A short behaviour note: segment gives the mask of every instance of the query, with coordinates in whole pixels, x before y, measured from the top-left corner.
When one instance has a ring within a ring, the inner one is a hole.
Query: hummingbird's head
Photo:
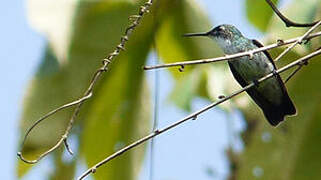
[[[239,37],[242,37],[242,35],[240,31],[234,26],[233,25],[223,24],[224,25],[220,25],[212,29],[212,30],[206,33],[208,34],[207,36],[212,38],[215,39],[232,40]]]
[[[223,24],[224,25],[220,25],[207,32],[201,33],[192,33],[183,35],[186,37],[203,36],[209,37],[212,39],[216,40],[219,45],[224,49],[229,47],[234,41],[238,40],[238,38],[243,37],[242,33],[234,26],[233,25]]]

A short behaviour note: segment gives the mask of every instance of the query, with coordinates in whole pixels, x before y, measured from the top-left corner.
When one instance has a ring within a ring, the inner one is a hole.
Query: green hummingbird
[[[266,118],[271,125],[275,126],[284,120],[284,117],[288,115],[296,115],[296,109],[288,94],[285,86],[280,76],[276,72],[276,67],[273,60],[267,51],[262,52],[256,53],[252,56],[254,57],[245,56],[233,59],[228,61],[229,66],[232,73],[237,82],[243,87],[244,87],[251,83],[256,85],[246,91],[248,94],[262,110]],[[263,46],[259,41],[246,38],[242,34],[237,28],[232,25],[223,24],[218,26],[207,32],[203,33],[192,33],[183,35],[186,37],[201,36],[205,36],[215,40],[220,47],[221,47],[225,54],[233,54],[252,50]],[[257,80],[270,73],[274,73],[273,77],[260,83]]]

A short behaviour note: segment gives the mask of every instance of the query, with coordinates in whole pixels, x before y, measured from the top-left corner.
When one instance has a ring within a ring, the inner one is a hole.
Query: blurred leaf
[[[74,179],[75,170],[76,166],[76,160],[72,160],[71,162],[67,162],[65,159],[64,161],[62,156],[63,152],[63,148],[61,148],[55,152],[54,153],[54,159],[55,169],[53,173],[51,175],[49,179],[52,180],[65,180]]]
[[[149,127],[148,122],[150,118],[149,109],[149,94],[143,76],[144,74],[142,68],[145,62],[153,41],[154,29],[155,21],[152,16],[146,16],[140,26],[136,29],[126,47],[126,51],[120,55],[112,65],[108,73],[102,78],[103,83],[98,86],[95,94],[89,108],[86,112],[86,122],[84,122],[83,130],[81,140],[81,154],[85,159],[88,166],[92,166],[117,150],[132,142],[138,138],[146,134]],[[106,165],[100,167],[94,175],[98,179],[127,179],[125,180],[135,179],[141,166],[144,147],[142,146],[134,151],[124,154]],[[116,22],[120,17],[108,15],[96,17],[96,13],[89,14],[85,17],[94,19],[80,22],[90,22],[81,28],[82,32],[78,32],[79,36],[87,34],[94,28],[102,28],[102,24],[107,25],[96,19],[112,19]],[[110,8],[114,14],[122,14],[128,16],[130,6],[119,6],[118,3],[105,2],[104,8]],[[100,4],[93,4],[91,8],[86,11],[91,12],[96,12],[91,9],[100,9]],[[91,48],[87,43],[81,42],[76,44],[82,44],[81,49]],[[99,42],[105,42],[101,37]],[[88,9],[88,5],[83,7]],[[99,33],[95,35],[99,38]],[[135,5],[135,9],[139,8]],[[92,24],[95,19],[97,21]],[[106,26],[110,29],[112,27]],[[81,41],[84,39],[77,39]]]
[[[214,65],[210,65],[205,69],[207,80],[206,88],[208,93],[208,98],[212,101],[218,101],[220,96],[226,96],[232,94],[235,90],[240,88],[240,86],[236,81],[232,75],[227,64],[227,62],[222,62],[220,63],[215,63]],[[234,98],[219,105],[219,107],[226,111],[231,111],[232,109],[235,105],[235,103],[240,105],[244,104],[244,95],[238,95],[240,96]]]
[[[321,144],[316,142],[321,136],[321,120],[320,122],[321,116],[321,99],[319,96],[319,103],[318,101],[319,106],[316,105],[315,109],[311,109],[310,120],[305,127],[305,129],[302,135],[304,140],[303,140],[298,148],[294,166],[292,169],[293,173],[289,174],[289,179],[299,180],[300,179],[320,179],[321,175],[320,168],[321,168],[320,161],[318,161],[319,153],[321,149]]]
[[[71,93],[72,89],[67,89],[68,85],[65,76],[65,71],[61,72],[61,71],[56,58],[50,48],[48,47],[43,58],[43,62],[38,72],[32,81],[28,93],[25,98],[23,114],[20,126],[21,135],[25,135],[26,129],[30,127],[33,122],[46,113],[64,103],[71,101],[71,98],[76,96]],[[66,120],[70,114],[70,110],[65,110],[58,113],[53,117],[36,127],[30,135],[22,151],[25,157],[32,160],[57,142],[63,132],[66,125]],[[26,166],[19,162],[18,165],[18,176],[21,177],[32,166]]]
[[[28,164],[23,162],[19,160],[16,165],[17,167],[16,166],[17,177],[19,178],[25,175],[33,166],[32,164]],[[36,156],[38,154],[39,154],[44,151],[46,150],[42,149],[38,151],[31,150],[30,152],[26,151],[23,153],[27,156],[25,157],[29,157]]]
[[[27,13],[29,21],[33,28],[44,34],[47,38],[50,43],[55,55],[57,56],[60,63],[63,63],[67,58],[67,54],[71,38],[72,30],[72,26],[75,10],[80,0],[75,0],[69,1],[63,0],[47,1],[31,0],[27,0]]]
[[[74,15],[72,22],[62,24],[57,21],[52,21],[50,26],[40,30],[45,32],[49,36],[49,44],[44,56],[40,67],[30,85],[29,91],[25,99],[20,131],[23,135],[33,122],[46,113],[59,106],[80,97],[88,86],[88,83],[96,69],[101,65],[101,59],[115,47],[128,24],[128,16],[138,12],[139,2],[134,3],[130,0],[126,1],[73,1],[79,4],[73,4],[77,9],[69,9],[77,12],[69,12],[64,15]],[[58,113],[34,129],[23,150],[24,155],[29,158],[34,158],[57,142],[65,129],[71,115],[72,108]],[[133,93],[140,94],[136,91],[142,90],[141,86],[142,72],[141,68],[146,58],[150,45],[152,29],[151,20],[148,20],[143,27],[147,28],[146,30],[140,29],[142,33],[136,35],[136,39],[142,38],[142,41],[137,40],[129,46],[132,50],[124,52],[128,56],[116,59],[123,62],[132,64],[122,76],[133,79]],[[100,102],[101,98],[94,98],[83,105],[79,117],[76,119],[75,126],[79,126],[82,121],[86,119],[87,114],[92,110],[91,105],[102,103],[108,110],[109,107],[104,105],[105,102]],[[130,138],[134,134],[146,132],[146,128],[135,128],[126,124],[118,130],[122,132],[122,137]],[[50,38],[51,33],[55,34],[53,37],[60,33],[65,39],[63,43],[69,42],[66,48],[61,51],[54,48],[62,46],[61,41],[58,42]],[[124,102],[126,98],[134,104],[142,101],[134,95],[129,96],[126,92],[125,95],[120,95]],[[18,166],[19,178],[29,170],[30,166],[25,166],[19,161]],[[58,8],[48,9],[52,12],[44,12],[41,10],[43,18],[61,13]],[[136,120],[137,114],[127,111],[126,117]],[[138,156],[133,164],[141,161],[142,156]],[[127,171],[132,171],[135,167],[128,165]],[[100,92],[101,85],[97,85],[95,92]],[[107,81],[111,84],[115,83],[115,85],[121,83],[122,79],[119,82]],[[133,128],[129,135],[124,129]],[[109,89],[101,93],[109,93]],[[135,47],[142,47],[137,51]],[[105,78],[101,81],[105,85]],[[110,76],[108,71],[105,76]],[[71,35],[65,35],[68,31]],[[118,67],[117,63],[112,67]],[[148,114],[146,106],[142,111],[146,110]],[[59,3],[55,6],[62,6]],[[36,21],[41,24],[43,21]],[[30,17],[35,19],[35,15]],[[100,120],[105,122],[105,118]],[[143,123],[147,126],[147,122]],[[141,119],[146,121],[146,118]]]
[[[123,84],[111,85],[107,85],[103,88],[108,90],[109,93],[101,93],[96,97],[106,101],[105,102],[101,101],[96,104],[93,104],[93,108],[88,117],[89,121],[86,123],[85,128],[82,134],[83,142],[81,148],[82,154],[86,159],[88,166],[91,166],[97,163],[111,154],[145,134],[149,126],[148,120],[150,118],[148,109],[150,104],[148,101],[149,96],[147,92],[141,90],[147,86],[142,86],[142,82],[137,82],[135,79],[137,86],[124,86]],[[140,169],[141,165],[144,146],[141,146],[134,150],[127,153],[108,163],[107,165],[100,167],[98,171],[93,175],[98,179],[113,179],[113,177],[117,177],[117,179],[135,179]],[[126,74],[120,72],[127,67],[122,66],[113,72],[114,79],[121,81],[126,79]],[[141,92],[141,94],[131,92],[128,90],[136,90],[136,92]],[[124,98],[127,96],[133,96],[130,98]],[[121,90],[118,89],[120,86]],[[127,84],[132,85],[132,83]]]
[[[165,63],[206,58],[216,57],[222,54],[222,52],[218,47],[211,39],[202,37],[188,38],[182,37],[183,34],[193,32],[203,32],[208,31],[212,28],[208,18],[204,13],[204,12],[194,0],[186,0],[182,1],[173,1],[170,6],[167,7],[166,13],[162,14],[163,20],[159,27],[157,34],[156,46],[158,54]],[[202,65],[186,66],[181,74],[178,70],[179,67],[173,68],[168,68],[176,80],[175,87],[170,97],[178,106],[186,110],[190,109],[191,100],[196,96],[199,95],[208,97],[209,91],[206,87],[208,82],[207,76],[201,72],[206,69],[205,66],[212,66],[208,64]],[[218,64],[214,65],[218,67]]]
[[[183,34],[193,32],[199,32],[208,31],[212,28],[207,17],[194,0],[184,0],[182,1],[176,1],[172,2],[171,6],[167,6],[166,13],[162,14],[163,20],[159,26],[158,31],[156,37],[156,44],[157,50],[159,55],[165,63],[175,62],[180,61],[197,59],[214,57],[222,53],[212,40],[203,37],[197,38],[188,38],[182,37]],[[179,73],[178,70],[174,68],[169,68],[176,79],[186,75],[183,73]],[[193,67],[188,65],[184,70],[186,72]]]
[[[265,32],[266,31],[269,24],[268,23],[270,20],[273,14],[273,10],[270,7],[266,2],[265,0],[246,0],[246,10],[247,16],[250,22],[263,32]],[[272,0],[272,1],[277,7],[278,0]]]
[[[194,68],[194,69],[179,81],[177,81],[175,89],[171,92],[170,98],[177,106],[187,111],[190,111],[191,100],[196,96],[202,82],[202,80],[206,78],[205,74],[203,73],[201,68]]]

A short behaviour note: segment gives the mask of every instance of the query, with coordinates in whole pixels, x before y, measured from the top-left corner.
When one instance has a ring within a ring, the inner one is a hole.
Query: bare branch
[[[58,112],[62,110],[73,106],[81,103],[85,101],[91,97],[92,95],[92,93],[91,93],[86,96],[85,96],[80,99],[64,105],[59,107],[60,108],[55,109],[39,119],[28,129],[25,135],[21,145],[21,149],[22,149],[27,139],[27,138],[33,129],[40,123]],[[28,160],[24,158],[21,151],[17,153],[18,157],[23,161],[27,163],[32,164],[36,163],[45,156],[52,151],[52,148],[47,151],[39,156],[37,160]],[[58,146],[54,146],[56,149],[62,143],[65,138],[61,138],[56,145],[59,144]]]
[[[82,174],[78,179],[78,180],[82,180],[90,174],[96,172],[99,167],[105,164],[111,160],[117,157],[131,149],[136,147],[141,144],[177,126],[189,120],[193,120],[203,113],[212,108],[234,97],[251,88],[256,84],[252,83],[235,92],[230,95],[223,98],[218,101],[211,104],[203,108],[172,124],[162,129],[156,130],[152,133],[142,138],[123,148],[113,154],[109,156],[92,167]],[[277,70],[276,73],[281,73],[291,68],[302,64],[307,62],[308,61],[313,57],[318,55],[321,54],[321,49],[318,49],[310,54],[295,61]],[[257,83],[260,83],[274,76],[274,72],[269,74],[257,80]]]
[[[102,76],[103,72],[106,72],[110,63],[114,60],[116,56],[118,56],[121,51],[125,50],[124,47],[129,38],[133,31],[140,23],[142,18],[145,14],[149,12],[150,7],[154,0],[148,0],[145,4],[141,6],[139,11],[137,15],[133,15],[129,17],[129,20],[133,22],[128,26],[125,32],[125,35],[121,37],[120,42],[118,46],[116,46],[115,50],[102,60],[103,65],[95,72],[88,88],[84,93],[83,97],[70,103],[64,105],[50,112],[42,117],[33,124],[27,131],[24,137],[23,141],[21,145],[21,150],[17,154],[20,159],[25,162],[31,164],[37,163],[37,162],[50,153],[55,150],[63,143],[67,149],[68,152],[72,154],[72,152],[67,142],[67,138],[69,134],[75,120],[79,113],[81,107],[84,102],[91,97],[93,93],[93,89],[97,82],[100,77]],[[40,123],[47,118],[52,116],[58,112],[69,107],[73,106],[76,105],[76,107],[65,131],[60,140],[52,147],[47,151],[42,154],[35,160],[28,160],[23,157],[22,152],[23,147],[28,136],[33,129]]]
[[[281,13],[278,9],[273,3],[271,0],[266,0],[266,1],[272,9],[284,23],[285,23],[286,27],[310,27],[316,25],[318,21],[311,23],[297,23],[290,20]]]
[[[161,68],[175,67],[180,66],[178,67],[183,67],[187,65],[203,64],[210,63],[219,62],[221,61],[232,60],[239,57],[248,56],[252,56],[253,54],[279,47],[294,43],[300,41],[301,43],[303,39],[307,41],[319,36],[321,36],[321,31],[307,36],[303,35],[304,37],[305,38],[300,37],[294,38],[288,40],[282,41],[284,40],[279,40],[275,43],[270,45],[265,46],[261,48],[254,49],[250,51],[238,53],[236,54],[223,56],[221,57],[205,59],[186,61],[178,62],[174,63],[162,64],[150,66],[144,66],[144,70],[160,69]]]

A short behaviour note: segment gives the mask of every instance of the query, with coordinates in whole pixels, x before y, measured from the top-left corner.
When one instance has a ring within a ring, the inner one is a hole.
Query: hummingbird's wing
[[[265,98],[264,94],[262,94],[254,88],[251,88],[247,90],[246,91],[258,106],[264,111],[265,110],[263,108],[267,107],[271,107],[273,105],[269,100]],[[234,67],[233,64],[228,61],[229,66],[232,73],[237,82],[243,87],[247,86],[248,84],[242,77]],[[278,124],[278,122],[272,122],[268,121],[274,126]]]
[[[287,90],[284,83],[283,82],[279,74],[277,74],[276,77],[278,81],[280,86],[282,87],[283,95],[283,100],[282,109],[285,115],[295,115],[296,113],[296,109],[293,103],[288,95]],[[267,50],[266,50],[262,52],[267,56],[268,60],[272,63],[275,70],[277,69],[275,64],[274,61],[271,56],[268,52]],[[258,48],[263,47],[265,46],[257,40],[255,39],[252,40],[252,41],[254,45],[256,45]]]
[[[292,115],[296,113],[296,110],[291,100],[288,95],[286,88],[280,76],[277,73],[276,78],[283,92],[283,96],[282,103],[281,105],[277,106],[269,101],[269,100],[265,98],[264,94],[261,93],[254,88],[251,88],[247,90],[247,92],[259,107],[263,110],[264,114],[271,125],[275,126],[284,120],[284,116],[287,115]],[[248,85],[248,84],[236,70],[233,65],[232,63],[228,62],[229,65],[232,73],[235,78],[242,87],[244,87]],[[274,69],[276,69],[276,67],[272,58],[268,52],[266,51],[262,51],[273,65]],[[256,40],[252,40],[253,43],[258,47],[263,47],[263,46],[260,42]]]
[[[283,94],[288,96],[288,94],[285,86],[279,74],[276,75],[277,80],[279,83],[279,84],[282,88]],[[267,50],[263,51],[263,52],[267,57],[268,59],[272,64],[274,68],[274,70],[277,70],[276,66],[274,62],[274,61],[271,56]],[[262,43],[255,39],[252,39],[253,44],[257,46],[259,48],[264,47],[264,45]],[[295,114],[294,112],[293,114]]]
[[[267,57],[269,61],[273,64],[274,69],[276,69],[276,67],[274,61],[271,56],[267,50],[263,51],[263,52]],[[259,41],[255,39],[252,39],[253,44],[259,48],[264,47],[264,45]],[[280,79],[283,85],[283,81],[281,79],[280,77]]]

